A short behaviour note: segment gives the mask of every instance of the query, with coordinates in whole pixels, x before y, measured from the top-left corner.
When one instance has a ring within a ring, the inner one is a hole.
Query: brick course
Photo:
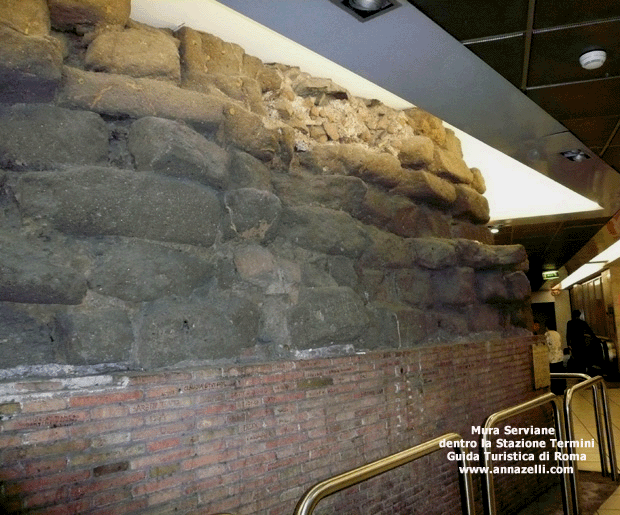
[[[209,513],[268,514],[291,513],[303,492],[320,480],[451,431],[471,440],[470,427],[482,425],[487,415],[542,394],[533,390],[530,344],[534,338],[525,336],[510,339],[423,347],[398,351],[379,351],[353,356],[238,366],[207,367],[176,372],[119,374],[92,381],[23,381],[2,385],[0,432],[2,503],[9,513],[178,513]],[[321,501],[316,513],[428,513],[456,514],[461,512],[456,467],[442,451]],[[496,476],[498,506],[510,511],[550,486],[554,476]],[[521,421],[523,425],[549,424],[549,413],[539,409]],[[480,480],[474,480],[480,504]]]

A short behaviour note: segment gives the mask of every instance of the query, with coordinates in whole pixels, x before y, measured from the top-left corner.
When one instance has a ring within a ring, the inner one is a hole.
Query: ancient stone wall
[[[263,63],[236,45],[186,27],[174,33],[132,22],[128,1],[19,0],[0,5],[0,369],[23,370],[36,365],[36,373],[52,373],[49,363],[64,367],[154,368],[204,360],[299,358],[311,352],[344,353],[373,348],[402,348],[429,342],[471,338],[489,331],[502,334],[526,323],[529,285],[523,272],[527,258],[521,247],[495,247],[485,226],[489,216],[481,173],[464,163],[458,139],[438,119],[418,109],[396,111],[374,100],[353,97],[345,88],[292,67]]]

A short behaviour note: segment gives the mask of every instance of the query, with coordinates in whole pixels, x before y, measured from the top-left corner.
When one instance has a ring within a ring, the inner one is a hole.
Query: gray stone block
[[[359,257],[371,243],[368,233],[363,226],[349,215],[341,211],[337,211],[319,207],[300,206],[292,208],[285,208],[282,214],[279,233],[284,238],[304,248],[332,255],[342,255],[354,258]]]
[[[152,116],[186,121],[194,126],[208,130],[215,130],[224,119],[223,110],[231,102],[225,98],[183,89],[162,81],[144,78],[137,79],[121,75],[91,72],[65,66],[63,70],[63,84],[57,98],[57,104],[63,107],[92,110],[99,113],[117,116],[128,116],[136,118]]]
[[[453,268],[447,268],[433,273],[433,290],[436,301],[441,303],[455,305],[467,305],[477,301],[475,286],[475,275],[474,270],[468,267],[455,267]]]
[[[431,272],[420,268],[410,268],[394,271],[394,277],[395,287],[398,298],[401,302],[406,304],[420,307],[427,306],[433,303],[434,299],[432,276]]]
[[[304,349],[322,347],[340,343],[350,343],[362,335],[368,325],[368,317],[361,299],[354,291],[347,287],[335,287],[333,288],[304,288],[300,290],[298,303],[289,310],[287,314],[288,328],[292,344],[295,349]]]
[[[524,247],[520,245],[488,245],[480,243],[476,241],[464,239],[457,239],[455,243],[459,262],[465,266],[469,266],[475,269],[483,269],[501,267],[507,267],[521,264],[527,262],[527,255]]]
[[[9,233],[3,233],[0,237],[0,301],[37,304],[59,304],[68,305],[79,304],[85,296],[87,288],[85,276],[64,263],[62,254],[57,254],[37,243]]]
[[[46,36],[27,36],[0,23],[0,103],[35,102],[53,102],[56,91],[60,84],[63,58],[62,46],[56,39]]]
[[[161,299],[145,305],[139,321],[138,358],[139,365],[148,368],[171,366],[183,362],[213,360],[237,357],[256,343],[259,327],[260,312],[256,305],[230,292],[216,292],[206,298],[178,299],[171,298]]]
[[[95,313],[64,313],[57,316],[56,321],[55,334],[58,339],[57,345],[67,364],[74,365],[93,365],[105,363],[114,364],[128,364],[131,360],[131,352],[134,336],[131,323],[126,313],[119,309],[108,309],[106,310],[99,310]]]
[[[164,32],[153,29],[129,28],[124,30],[109,30],[101,32],[89,45],[84,58],[86,67],[94,71],[126,75],[137,78],[142,77],[170,81],[178,84],[180,80],[180,63],[176,40]]]
[[[220,203],[213,191],[197,184],[189,184],[146,172],[141,174],[109,168],[85,167],[59,172],[22,173],[14,186],[22,215],[45,219],[62,232],[88,236],[105,235],[129,236],[158,241],[164,241],[209,246],[216,240],[220,218]]]
[[[412,238],[407,240],[407,243],[411,253],[413,262],[422,267],[429,269],[440,269],[457,265],[457,256],[454,241],[440,238]]]
[[[261,241],[267,240],[275,234],[282,209],[281,203],[278,197],[272,193],[251,188],[243,188],[225,192],[224,203],[231,229],[234,234],[243,238]]]
[[[271,178],[271,171],[259,160],[246,152],[236,149],[231,149],[230,153],[229,176],[229,186],[231,189],[238,188],[254,188],[266,191],[272,191]]]
[[[98,114],[87,111],[70,110],[42,104],[18,104],[9,106],[0,106],[0,165],[8,169],[26,169],[45,170],[60,165],[102,165],[108,162],[108,130],[106,124]]]
[[[181,123],[163,118],[149,117],[144,117],[133,123],[130,129],[128,137],[128,147],[135,159],[136,167],[139,171],[152,171],[173,177],[190,179],[217,188],[224,188],[228,182],[228,168],[229,156],[227,152],[216,144],[208,140],[191,128]]]
[[[20,366],[35,365],[51,363],[56,361],[52,333],[47,327],[32,317],[25,313],[0,303],[0,368],[10,368]]]
[[[93,248],[95,263],[88,280],[91,289],[101,294],[132,302],[144,302],[171,295],[187,296],[194,290],[204,285],[214,275],[214,267],[210,262],[183,251],[145,241],[108,239],[104,242],[96,243]]]

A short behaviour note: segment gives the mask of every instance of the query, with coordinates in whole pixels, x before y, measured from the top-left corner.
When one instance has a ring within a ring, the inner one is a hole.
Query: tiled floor
[[[576,439],[583,438],[588,440],[593,438],[597,440],[595,420],[593,413],[593,404],[591,392],[582,390],[573,399],[573,419]],[[620,388],[607,388],[608,400],[612,421],[616,451],[617,456],[620,449]],[[620,487],[598,508],[597,515],[620,515]],[[601,472],[598,448],[582,450],[586,455],[587,460],[579,462],[579,470]]]

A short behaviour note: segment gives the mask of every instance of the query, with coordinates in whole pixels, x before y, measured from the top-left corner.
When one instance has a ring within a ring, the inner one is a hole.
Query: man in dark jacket
[[[583,372],[587,373],[588,369],[592,364],[592,349],[589,349],[591,343],[594,343],[597,339],[589,325],[585,321],[581,319],[581,312],[578,310],[573,310],[571,316],[571,320],[567,322],[566,334],[567,344],[571,351],[573,364],[579,372]]]

